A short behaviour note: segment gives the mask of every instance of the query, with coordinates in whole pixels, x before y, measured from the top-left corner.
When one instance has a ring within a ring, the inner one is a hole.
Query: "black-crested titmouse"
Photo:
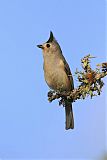
[[[37,45],[37,47],[41,48],[43,50],[44,66],[44,74],[45,80],[49,87],[54,90],[57,91],[70,91],[74,89],[73,79],[69,66],[64,57],[61,50],[60,46],[53,35],[52,31],[51,33],[50,31],[50,36],[47,42],[46,42],[41,45]],[[74,127],[74,121],[72,107],[72,103],[65,98],[65,106],[66,124],[66,129],[73,129]]]

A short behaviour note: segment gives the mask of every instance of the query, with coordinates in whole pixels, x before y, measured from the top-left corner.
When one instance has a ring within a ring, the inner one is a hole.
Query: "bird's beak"
[[[37,45],[38,48],[44,49],[43,45]]]

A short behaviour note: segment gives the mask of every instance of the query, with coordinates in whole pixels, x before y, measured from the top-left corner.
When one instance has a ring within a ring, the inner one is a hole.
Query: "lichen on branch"
[[[95,96],[100,95],[102,90],[102,88],[104,85],[104,83],[102,79],[103,78],[106,76],[107,76],[107,62],[99,64],[97,64],[95,69],[94,70],[91,68],[90,61],[92,58],[96,58],[89,54],[83,58],[81,60],[82,71],[78,71],[80,70],[76,69],[75,75],[77,78],[79,84],[78,84],[77,88],[75,88],[71,91],[70,92],[50,91],[48,93],[48,98],[49,102],[51,102],[56,99],[59,99],[60,97],[59,105],[61,105],[61,103],[64,107],[64,100],[65,98],[70,101],[73,102],[74,102],[79,99],[84,99],[89,96],[92,98]]]

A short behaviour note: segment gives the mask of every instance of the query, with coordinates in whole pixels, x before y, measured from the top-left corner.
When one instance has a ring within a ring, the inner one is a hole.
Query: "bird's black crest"
[[[47,42],[48,43],[53,41],[54,37],[52,31],[50,31],[50,36]]]

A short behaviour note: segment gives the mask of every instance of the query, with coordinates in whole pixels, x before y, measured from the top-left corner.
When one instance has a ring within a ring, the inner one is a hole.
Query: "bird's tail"
[[[74,120],[72,107],[72,103],[68,103],[66,104],[65,105],[65,109],[66,123],[66,130],[71,129],[75,128],[74,127]]]

